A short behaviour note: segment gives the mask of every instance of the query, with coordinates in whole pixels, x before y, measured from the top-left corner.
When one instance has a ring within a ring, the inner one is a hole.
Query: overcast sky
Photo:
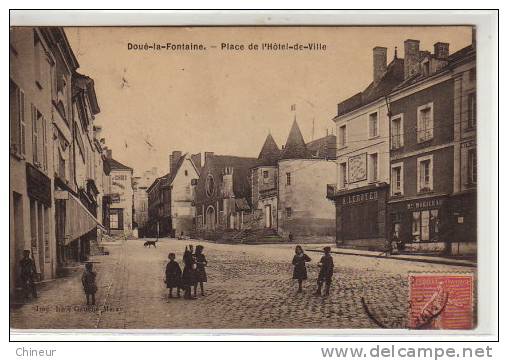
[[[398,56],[403,58],[403,40],[408,39],[420,39],[420,49],[433,51],[433,44],[438,41],[450,43],[450,53],[471,44],[471,29],[467,27],[380,27],[297,28],[65,28],[69,40],[80,65],[78,71],[93,78],[101,111],[96,118],[96,124],[102,125],[107,145],[113,149],[113,157],[121,162],[134,168],[137,175],[155,165],[161,174],[168,172],[168,155],[173,149],[193,153],[211,151],[220,154],[256,157],[269,130],[280,147],[285,141],[294,116],[290,110],[292,104],[296,104],[296,116],[306,142],[312,140],[312,123],[315,118],[314,139],[321,137],[334,127],[332,119],[336,113],[337,103],[364,89],[372,80],[372,48],[376,46],[388,47],[388,63],[393,59],[394,47],[398,47]],[[242,44],[273,42],[305,43],[314,42],[327,45],[325,51],[303,52],[233,51],[219,50],[223,42]],[[207,47],[207,51],[128,51],[128,42],[139,44],[150,43],[198,43]]]

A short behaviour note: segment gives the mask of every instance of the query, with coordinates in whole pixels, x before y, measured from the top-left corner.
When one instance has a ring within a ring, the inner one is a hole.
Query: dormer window
[[[427,58],[422,64],[423,75],[425,76],[429,76],[430,74],[430,62]]]

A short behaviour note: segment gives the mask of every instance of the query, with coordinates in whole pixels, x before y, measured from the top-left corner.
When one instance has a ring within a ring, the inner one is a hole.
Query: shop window
[[[347,183],[347,163],[345,162],[339,164],[339,188],[345,188]]]
[[[417,182],[418,192],[429,192],[433,190],[433,156],[425,156],[427,157],[418,158],[417,163],[417,169],[418,175]]]
[[[339,147],[345,147],[346,145],[347,140],[346,137],[346,125],[343,125],[339,127],[338,136],[339,134]]]
[[[375,153],[373,154],[369,154],[369,182],[376,182],[378,179],[378,155],[379,154]]]
[[[372,138],[376,137],[379,135],[378,132],[378,113],[376,112],[369,115],[369,137]]]
[[[110,219],[109,226],[110,224],[110,229],[115,230],[123,230],[123,209],[110,209]]]
[[[403,122],[402,115],[398,115],[398,116],[392,118],[391,121],[391,149],[397,149],[403,146]]]
[[[287,219],[291,219],[292,217],[292,209],[291,207],[287,207],[285,208],[286,216]]]
[[[439,232],[440,230],[439,211],[436,209],[432,210],[427,210],[415,212],[412,213],[412,239],[414,242],[418,242],[422,241],[426,242],[431,241],[439,241]]]
[[[25,118],[25,99],[24,92],[10,79],[9,99],[10,123],[10,148],[13,153],[21,156],[25,154],[25,135],[26,131]]]
[[[475,185],[477,181],[477,166],[476,153],[476,149],[469,149],[467,153],[467,167],[468,181],[468,185]]]
[[[392,164],[391,184],[392,194],[393,196],[402,195],[403,193],[403,165],[402,163],[398,163],[393,165]]]
[[[468,128],[472,128],[476,126],[476,93],[474,92],[469,94],[467,99],[468,105],[468,115],[467,124]]]
[[[418,107],[417,112],[417,126],[418,142],[424,142],[433,139],[433,102],[425,105]]]

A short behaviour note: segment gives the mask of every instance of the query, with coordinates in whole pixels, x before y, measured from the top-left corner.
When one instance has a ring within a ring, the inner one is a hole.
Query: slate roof
[[[112,158],[109,158],[105,161],[107,161],[109,166],[111,170],[128,170],[133,171],[133,168],[127,166]]]
[[[338,104],[338,116],[343,115],[372,102],[387,95],[399,84],[404,81],[404,59],[394,58],[387,68],[386,72],[377,84],[373,82],[362,92],[358,93],[342,102]]]
[[[281,159],[300,159],[309,158],[309,153],[301,132],[296,120],[295,119],[290,130],[284,149],[282,151]]]
[[[281,155],[281,151],[275,141],[271,134],[268,134],[266,138],[262,148],[259,154],[258,158],[260,161],[260,165],[276,165]]]
[[[336,159],[336,135],[329,135],[324,137],[323,137],[307,143],[307,149],[310,154],[311,158],[326,159]]]

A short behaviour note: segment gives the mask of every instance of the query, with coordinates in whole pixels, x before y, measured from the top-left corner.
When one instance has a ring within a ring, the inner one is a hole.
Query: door
[[[207,209],[206,216],[206,226],[207,230],[214,230],[215,228],[215,209],[211,206],[210,205]]]
[[[271,209],[271,205],[265,205],[265,210],[264,208],[265,214],[265,227],[267,228],[271,228],[272,226],[272,219],[271,215],[272,211]]]

